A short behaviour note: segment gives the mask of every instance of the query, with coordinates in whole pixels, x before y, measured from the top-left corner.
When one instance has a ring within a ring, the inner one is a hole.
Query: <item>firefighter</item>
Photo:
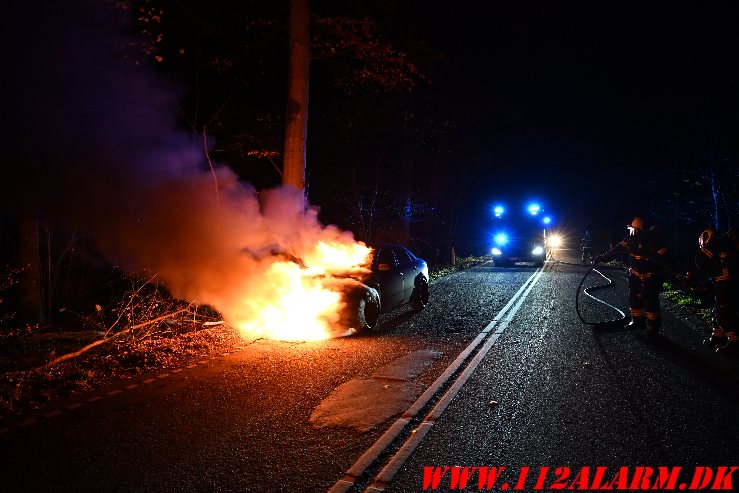
[[[703,231],[699,237],[700,252],[696,256],[695,260],[696,266],[701,272],[708,276],[713,284],[714,298],[714,322],[711,337],[703,341],[706,345],[720,353],[739,354],[739,340],[736,332],[739,328],[739,319],[737,315],[737,282],[736,277],[739,273],[737,266],[739,259],[736,246],[726,237],[719,235],[712,227]]]
[[[581,263],[585,264],[586,262],[591,263],[593,259],[593,250],[591,237],[589,229],[585,231],[581,239],[580,250],[581,248]]]
[[[608,252],[596,258],[596,262],[603,261],[619,255],[628,255],[628,265],[629,303],[631,311],[631,321],[627,326],[631,328],[645,328],[648,336],[658,336],[661,325],[661,314],[659,296],[665,274],[669,269],[667,255],[667,250],[659,236],[654,229],[649,229],[644,219],[640,217],[635,217],[628,227],[630,234]]]

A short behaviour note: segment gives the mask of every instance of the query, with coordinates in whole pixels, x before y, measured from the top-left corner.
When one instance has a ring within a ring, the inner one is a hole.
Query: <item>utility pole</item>
[[[309,34],[309,9],[308,0],[290,0],[288,89],[284,146],[283,169],[283,185],[293,186],[305,193],[306,150],[309,90],[309,65],[310,57]]]

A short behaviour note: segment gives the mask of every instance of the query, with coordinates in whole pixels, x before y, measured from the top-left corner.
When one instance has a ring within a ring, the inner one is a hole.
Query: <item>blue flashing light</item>
[[[501,217],[504,212],[505,212],[505,208],[503,206],[497,205],[499,206],[495,206],[493,210],[494,211],[495,217]]]
[[[507,243],[508,239],[506,235],[501,233],[495,236],[495,242],[500,245]]]
[[[533,203],[528,206],[528,212],[533,215],[537,215],[540,210],[540,206],[538,204],[534,203]]]
[[[552,221],[551,217],[547,216],[545,216],[542,220],[543,223],[547,225],[551,223]]]

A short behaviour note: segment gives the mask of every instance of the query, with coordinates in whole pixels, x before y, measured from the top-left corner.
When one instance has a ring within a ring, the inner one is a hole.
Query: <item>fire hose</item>
[[[594,267],[600,262],[596,259],[587,271],[578,286],[575,299],[576,303],[576,311],[579,318],[584,324],[592,326],[601,326],[615,324],[623,325],[626,320],[626,314],[618,308],[592,295],[590,291],[606,288],[612,285],[613,281]],[[581,291],[594,300],[614,310],[620,314],[621,317],[609,320],[593,322],[585,320],[581,314],[579,301]],[[582,289],[583,284],[591,272],[595,272],[607,281],[604,283]]]
[[[599,257],[597,257],[582,279],[578,286],[575,299],[576,303],[576,309],[578,317],[585,325],[598,326],[616,324],[623,324],[626,320],[626,314],[616,307],[592,295],[590,291],[606,288],[612,285],[613,281],[595,268],[598,263],[600,263]],[[621,316],[615,319],[595,322],[586,321],[583,317],[580,311],[579,300],[581,291],[594,300],[618,312]],[[607,283],[592,286],[582,290],[582,287],[589,274],[594,271],[605,279]],[[647,258],[652,262],[663,269],[666,274],[680,281],[686,281],[686,277],[673,272],[671,268],[655,258]]]

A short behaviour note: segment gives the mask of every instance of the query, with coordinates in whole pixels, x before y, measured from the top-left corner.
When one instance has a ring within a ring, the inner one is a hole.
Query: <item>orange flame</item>
[[[340,311],[344,308],[344,300],[338,288],[341,284],[333,282],[337,277],[350,276],[368,272],[368,262],[371,249],[361,243],[344,243],[319,241],[313,250],[304,255],[299,261],[276,261],[265,271],[262,281],[263,289],[242,302],[250,316],[237,321],[233,325],[239,328],[245,337],[255,336],[281,340],[320,340],[329,338],[342,332]]]
[[[311,275],[336,274],[342,274],[360,267],[366,267],[371,249],[362,243],[345,244],[341,244],[333,242],[328,243],[323,241],[319,241],[316,246],[315,250],[304,257],[304,261]]]

